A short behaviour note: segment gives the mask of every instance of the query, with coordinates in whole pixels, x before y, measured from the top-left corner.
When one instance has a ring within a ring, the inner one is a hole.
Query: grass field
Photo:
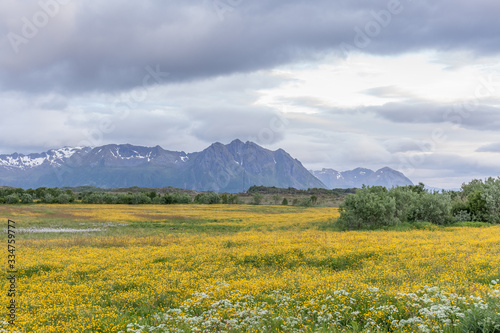
[[[471,331],[500,332],[499,284],[500,280],[500,226],[482,228],[450,227],[433,230],[351,232],[338,232],[333,228],[338,212],[336,208],[235,205],[156,205],[136,206],[114,205],[0,205],[0,215],[6,224],[8,218],[16,221],[17,309],[16,329],[21,332],[265,332],[396,331],[435,331],[454,332],[466,327]],[[0,282],[1,294],[6,295],[9,283],[5,277]],[[7,237],[4,237],[5,265],[7,260]],[[10,300],[4,295],[2,309]]]

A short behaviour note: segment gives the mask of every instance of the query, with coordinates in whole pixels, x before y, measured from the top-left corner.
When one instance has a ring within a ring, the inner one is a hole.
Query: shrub
[[[263,199],[263,195],[259,193],[255,193],[253,196],[252,201],[252,203],[256,205],[260,205],[261,204]]]
[[[442,225],[451,223],[453,220],[451,216],[451,197],[446,193],[432,193],[424,192],[417,195],[411,204],[409,222],[420,221],[424,221]]]
[[[486,206],[487,202],[483,197],[483,191],[478,190],[471,193],[468,197],[468,204],[467,202],[468,210],[471,214],[471,215],[475,216],[477,220],[484,221],[488,221],[488,211]]]
[[[42,199],[40,200],[44,203],[53,203],[54,197],[50,193],[46,193]]]
[[[467,222],[474,221],[474,219],[471,215],[467,210],[462,210],[455,214],[453,214],[455,222]]]
[[[241,203],[241,201],[239,197],[235,194],[230,194],[228,198],[228,204],[237,204]]]
[[[485,183],[485,188],[482,197],[485,202],[486,217],[486,221],[495,224],[500,224],[500,178],[495,179],[489,178]]]
[[[10,204],[15,204],[19,203],[20,200],[17,194],[10,194],[5,197],[5,203]]]
[[[423,189],[423,183],[416,186],[411,186],[388,189],[379,186],[369,187],[364,187],[356,192],[356,194],[349,195],[340,207],[340,215],[338,222],[340,228],[349,230],[354,229],[373,229],[389,227],[408,222],[412,223],[423,221],[441,225],[450,223],[454,221],[451,214],[452,201],[451,196],[447,193],[429,193]]]
[[[131,195],[130,202],[132,204],[150,204],[152,201],[150,197],[145,193],[135,193]]]
[[[57,202],[60,204],[68,204],[70,202],[71,198],[68,194],[62,193],[64,194],[60,194],[57,198]]]
[[[304,199],[300,200],[298,205],[301,206],[305,207],[309,207],[313,206],[313,200],[312,202],[311,198],[302,198]]]
[[[401,222],[406,222],[410,220],[410,213],[414,202],[421,191],[420,190],[420,186],[415,187],[398,187],[394,188],[389,191],[389,196],[395,200],[396,207],[395,208],[395,217]]]
[[[20,198],[21,202],[21,203],[26,204],[33,203],[33,199],[32,195],[28,194],[29,193],[25,193],[23,194],[22,194]]]
[[[340,216],[338,220],[339,227],[349,230],[364,229],[373,229],[388,226],[393,226],[401,222],[396,217],[396,202],[394,198],[390,197],[387,188],[376,186],[374,187],[364,187],[352,195],[347,196],[344,203],[340,205]]]
[[[201,193],[197,195],[196,194],[195,200],[194,198],[195,203],[204,204],[216,204],[220,203],[220,198],[218,194],[214,192],[207,192],[205,193]]]

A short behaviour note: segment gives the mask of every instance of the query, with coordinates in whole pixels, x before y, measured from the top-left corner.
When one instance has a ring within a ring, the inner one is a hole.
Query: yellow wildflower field
[[[0,206],[0,217],[16,221],[18,230],[16,234],[17,296],[18,309],[15,328],[20,332],[116,332],[265,331],[328,332],[334,327],[356,331],[389,331],[412,331],[416,326],[399,316],[404,312],[422,320],[422,329],[432,328],[425,320],[435,320],[435,327],[442,325],[438,316],[426,318],[421,310],[426,299],[442,300],[447,297],[447,303],[458,307],[463,297],[474,300],[475,306],[498,294],[496,284],[500,276],[500,226],[481,228],[450,227],[434,230],[352,232],[337,232],[330,228],[338,214],[337,208],[234,205],[74,205]],[[244,312],[256,322],[238,322]],[[3,278],[0,284],[1,291],[8,291],[8,280]],[[408,299],[422,306],[414,309],[402,301]],[[458,314],[449,325],[459,323],[462,317]],[[36,232],[42,227],[55,229],[50,232]],[[386,300],[403,303],[392,307]],[[393,319],[391,324],[386,324],[388,316]],[[71,227],[73,232],[64,232]]]

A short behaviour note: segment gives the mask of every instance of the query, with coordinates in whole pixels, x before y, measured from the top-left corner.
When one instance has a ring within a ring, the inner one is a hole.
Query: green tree
[[[240,201],[239,197],[235,194],[230,194],[228,198],[228,204],[236,204],[240,203]]]
[[[358,190],[355,194],[347,196],[343,204],[339,206],[340,216],[337,222],[341,228],[349,230],[370,229],[374,229],[386,226],[392,226],[401,222],[395,217],[396,213],[396,202],[394,198],[390,197],[387,189],[379,186],[369,187],[364,187]]]
[[[45,193],[42,199],[40,200],[44,203],[53,203],[54,197],[49,193]]]
[[[486,203],[487,222],[495,224],[500,224],[500,178],[495,179],[489,178],[485,183],[485,188],[482,197]]]
[[[174,193],[173,197],[174,199],[174,203],[179,204],[188,204],[192,202],[191,196],[189,194],[185,193]]]
[[[476,219],[484,222],[488,220],[488,216],[487,203],[484,197],[482,190],[476,190],[469,194],[467,198],[467,202],[468,210],[472,216]]]
[[[423,192],[414,198],[410,213],[411,216],[410,221],[419,221],[430,222],[434,224],[444,225],[453,222],[451,213],[452,203],[450,195],[446,193],[433,193]]]
[[[287,206],[288,206],[289,202],[288,204],[288,201],[286,197],[284,198],[283,199],[281,204]]]
[[[67,193],[61,193],[57,198],[57,202],[60,204],[68,204],[70,202],[71,198]]]
[[[252,201],[252,203],[256,205],[260,205],[261,204],[263,199],[263,195],[259,193],[255,193],[253,196]]]
[[[15,204],[19,203],[20,199],[18,195],[16,194],[10,194],[5,197],[5,203],[10,204]]]
[[[277,205],[280,199],[280,196],[277,194],[276,194],[272,196],[272,198],[274,202],[275,205]]]
[[[26,193],[22,194],[20,198],[21,202],[21,203],[26,204],[28,204],[33,203],[33,199],[32,195],[28,194],[29,193]]]
[[[213,192],[208,192],[204,193],[197,194],[194,200],[196,203],[203,204],[216,204],[220,203],[220,197],[217,193]]]

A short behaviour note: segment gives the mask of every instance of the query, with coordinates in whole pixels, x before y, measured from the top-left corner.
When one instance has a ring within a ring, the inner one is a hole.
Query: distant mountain
[[[238,139],[227,145],[215,143],[201,152],[189,153],[164,150],[161,146],[147,147],[112,144],[94,148],[84,147],[73,148],[67,147],[38,154],[21,155],[23,154],[0,155],[0,185],[28,188],[76,186],[89,185],[106,188],[119,188],[135,186],[144,187],[161,187],[170,186],[201,191],[240,192],[253,185],[260,185],[304,189],[317,187],[324,188],[325,185],[304,168],[300,162],[281,149],[271,151],[251,142],[244,143]]]
[[[310,171],[314,176],[320,180],[329,188],[360,188],[364,185],[371,186],[383,186],[389,188],[396,186],[400,186],[413,185],[412,181],[406,177],[403,173],[392,169],[388,167],[385,167],[376,171],[375,172],[369,169],[357,168],[353,170],[340,172],[332,169],[323,169],[320,171]]]

